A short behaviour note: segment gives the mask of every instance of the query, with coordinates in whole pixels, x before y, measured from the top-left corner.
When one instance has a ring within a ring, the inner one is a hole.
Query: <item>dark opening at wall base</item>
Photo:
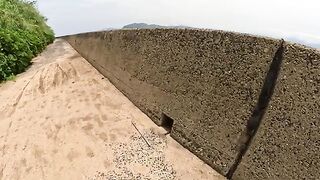
[[[161,115],[161,127],[162,127],[169,133],[171,132],[174,120],[165,114],[163,112]]]

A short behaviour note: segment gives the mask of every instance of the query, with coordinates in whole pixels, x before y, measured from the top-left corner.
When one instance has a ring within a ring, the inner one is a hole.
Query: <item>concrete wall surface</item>
[[[281,179],[286,178],[293,179],[319,177],[319,157],[319,80],[320,76],[319,63],[319,53],[314,50],[294,45],[285,44],[280,75],[274,90],[274,94],[260,126],[255,135],[252,141],[252,137],[243,137],[250,125],[249,120],[260,101],[261,91],[269,81],[267,77],[272,68],[271,63],[276,61],[275,55],[283,45],[279,40],[221,31],[158,29],[154,30],[120,30],[101,32],[94,32],[63,37],[85,58],[104,75],[121,91],[156,123],[160,126],[165,119],[163,113],[174,120],[171,136],[223,175],[228,175],[233,166],[238,165],[233,175],[233,179]],[[246,144],[248,150],[243,159],[239,158],[239,152],[244,145],[243,141],[250,142],[250,146]],[[277,81],[275,77],[271,81]]]
[[[282,67],[276,88],[268,109],[254,140],[242,161],[235,174],[234,179],[252,180],[259,179],[320,179],[320,97],[319,93],[320,87],[320,52],[315,50],[309,49],[296,45],[287,44],[285,49]]]

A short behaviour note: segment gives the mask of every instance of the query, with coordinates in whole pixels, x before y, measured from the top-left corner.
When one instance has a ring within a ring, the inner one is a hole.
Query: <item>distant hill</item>
[[[169,28],[182,29],[184,29],[193,28],[191,27],[181,25],[177,26],[163,26],[155,24],[138,23],[133,23],[131,24],[126,25],[121,29],[158,29],[156,28],[160,29]]]

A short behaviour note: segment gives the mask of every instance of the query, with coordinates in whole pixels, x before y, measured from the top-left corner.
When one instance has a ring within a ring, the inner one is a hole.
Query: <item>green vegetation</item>
[[[49,43],[53,42],[54,38],[54,34],[50,27],[46,25],[46,18],[40,15],[38,11],[35,7],[35,2],[30,2],[22,0],[0,0],[0,81],[11,79],[16,74],[23,72],[26,68],[31,63],[31,59],[43,50]]]

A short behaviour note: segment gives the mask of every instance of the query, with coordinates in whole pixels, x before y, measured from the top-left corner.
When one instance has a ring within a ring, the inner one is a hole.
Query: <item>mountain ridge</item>
[[[163,29],[167,28],[184,29],[191,29],[192,27],[182,25],[172,26],[166,26],[155,24],[139,23],[133,23],[126,25],[121,28],[124,29]]]

